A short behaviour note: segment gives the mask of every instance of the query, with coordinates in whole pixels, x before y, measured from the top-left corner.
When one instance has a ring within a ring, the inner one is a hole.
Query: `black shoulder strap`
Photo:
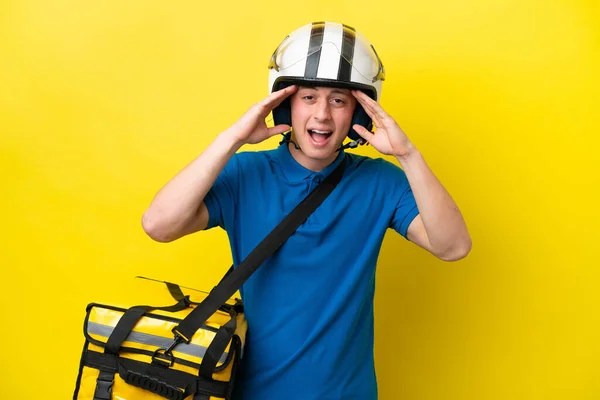
[[[269,257],[284,243],[333,190],[339,182],[343,174],[345,162],[345,157],[337,168],[320,184],[289,214],[282,221],[234,270],[230,270],[222,280],[198,306],[178,325],[171,330],[176,334],[175,340],[189,342],[192,336],[215,311],[241,288],[243,284],[263,263]]]

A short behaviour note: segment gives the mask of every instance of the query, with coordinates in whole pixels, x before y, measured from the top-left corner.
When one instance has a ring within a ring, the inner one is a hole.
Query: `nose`
[[[325,99],[319,99],[319,100],[315,107],[314,114],[313,114],[315,119],[319,121],[326,121],[332,118],[331,117],[329,102]]]

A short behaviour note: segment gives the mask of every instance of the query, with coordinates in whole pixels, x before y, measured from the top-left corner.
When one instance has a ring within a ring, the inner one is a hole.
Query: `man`
[[[272,56],[268,97],[255,105],[233,125],[221,134],[194,160],[161,189],[144,215],[143,228],[156,241],[169,242],[197,231],[219,226],[226,230],[230,239],[234,265],[238,265],[271,230],[329,174],[345,159],[344,175],[335,190],[278,251],[263,264],[241,289],[249,329],[235,397],[243,400],[296,399],[377,399],[377,388],[373,357],[373,303],[376,260],[387,229],[392,228],[407,239],[443,260],[452,261],[465,257],[471,249],[471,240],[465,223],[457,206],[427,165],[419,151],[395,121],[380,105],[381,82],[385,77],[383,66],[372,45],[358,32],[346,25],[318,22],[300,28],[287,37]],[[402,168],[381,158],[374,159],[344,151],[359,144],[369,143],[382,154],[395,157]],[[243,145],[260,143],[272,136],[287,133],[279,147],[269,151],[237,152]],[[276,125],[269,128],[264,121],[272,111]],[[354,140],[343,146],[346,137]]]

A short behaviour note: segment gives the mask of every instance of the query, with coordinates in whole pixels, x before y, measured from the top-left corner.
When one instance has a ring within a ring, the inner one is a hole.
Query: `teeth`
[[[315,130],[311,130],[311,132],[321,134],[328,134],[332,132],[329,131],[325,131]]]

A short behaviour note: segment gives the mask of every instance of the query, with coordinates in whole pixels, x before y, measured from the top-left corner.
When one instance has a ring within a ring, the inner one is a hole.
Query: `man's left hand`
[[[351,90],[352,94],[362,106],[366,112],[371,118],[375,127],[375,132],[371,132],[356,123],[353,127],[361,137],[368,141],[372,146],[382,154],[400,157],[405,157],[411,152],[414,147],[407,136],[392,117],[386,113],[378,103],[361,91],[355,90]]]

